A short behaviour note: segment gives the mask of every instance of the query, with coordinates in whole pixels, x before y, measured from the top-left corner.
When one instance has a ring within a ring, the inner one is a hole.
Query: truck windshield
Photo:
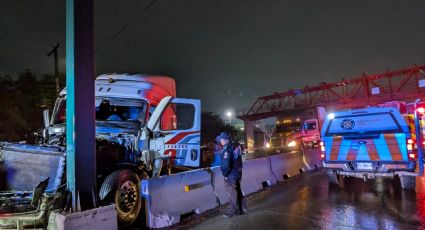
[[[312,122],[307,122],[305,125],[305,130],[309,131],[310,130],[315,130],[317,129],[317,125],[315,121],[310,121]]]
[[[301,126],[301,122],[292,122],[284,124],[276,125],[276,132],[297,132],[299,131]]]
[[[147,103],[142,100],[123,99],[107,98],[102,98],[98,97],[95,102],[96,110],[96,121],[127,122],[139,123],[140,122],[143,126],[145,120]],[[65,101],[64,98],[60,103],[54,120],[54,124],[60,124],[65,123],[65,112],[66,108]]]

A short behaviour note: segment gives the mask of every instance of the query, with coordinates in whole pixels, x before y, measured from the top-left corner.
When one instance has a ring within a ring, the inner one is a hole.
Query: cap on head
[[[222,139],[226,140],[230,140],[230,134],[229,136],[228,132],[221,132],[219,136],[218,135],[217,140],[221,140]]]

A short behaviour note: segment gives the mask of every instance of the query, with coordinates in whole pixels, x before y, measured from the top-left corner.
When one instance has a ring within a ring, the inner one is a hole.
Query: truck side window
[[[161,120],[160,126],[162,131],[177,130],[185,130],[190,129],[194,126],[195,108],[192,104],[182,104],[169,104],[162,115]]]

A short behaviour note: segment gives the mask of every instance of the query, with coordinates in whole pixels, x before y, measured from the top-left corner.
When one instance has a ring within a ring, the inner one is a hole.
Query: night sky
[[[346,1],[266,0],[258,1],[239,0],[206,1],[198,0],[158,0],[148,10],[144,10],[152,0],[127,0],[123,1],[97,0],[95,4],[95,18],[96,74],[111,72],[132,72],[162,74],[173,76],[177,80],[178,97],[202,98],[203,108],[224,115],[226,109],[248,107],[259,96],[315,84],[322,81],[330,81],[357,76],[363,73],[377,73],[393,69],[408,67],[414,63],[420,65],[425,64],[425,1],[399,1],[381,0]],[[38,74],[53,73],[53,59],[45,55],[56,42],[60,42],[60,71],[65,73],[65,0],[0,0],[0,76],[8,74],[15,75],[27,68]]]

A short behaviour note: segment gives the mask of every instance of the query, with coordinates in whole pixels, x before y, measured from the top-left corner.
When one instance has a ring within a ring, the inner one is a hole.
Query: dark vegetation
[[[0,76],[0,141],[20,141],[25,140],[31,143],[36,139],[35,132],[38,132],[43,126],[42,111],[45,109],[52,109],[57,95],[55,81],[55,76],[46,74],[42,76],[37,76],[29,70],[26,70],[17,76]],[[61,88],[63,87],[64,79],[63,73],[60,75]]]
[[[215,137],[219,135],[220,133],[224,131],[228,132],[231,136],[233,140],[238,141],[238,131],[235,127],[225,123],[222,118],[218,115],[212,112],[203,112],[201,116],[201,144],[205,145],[206,144],[215,140]]]

